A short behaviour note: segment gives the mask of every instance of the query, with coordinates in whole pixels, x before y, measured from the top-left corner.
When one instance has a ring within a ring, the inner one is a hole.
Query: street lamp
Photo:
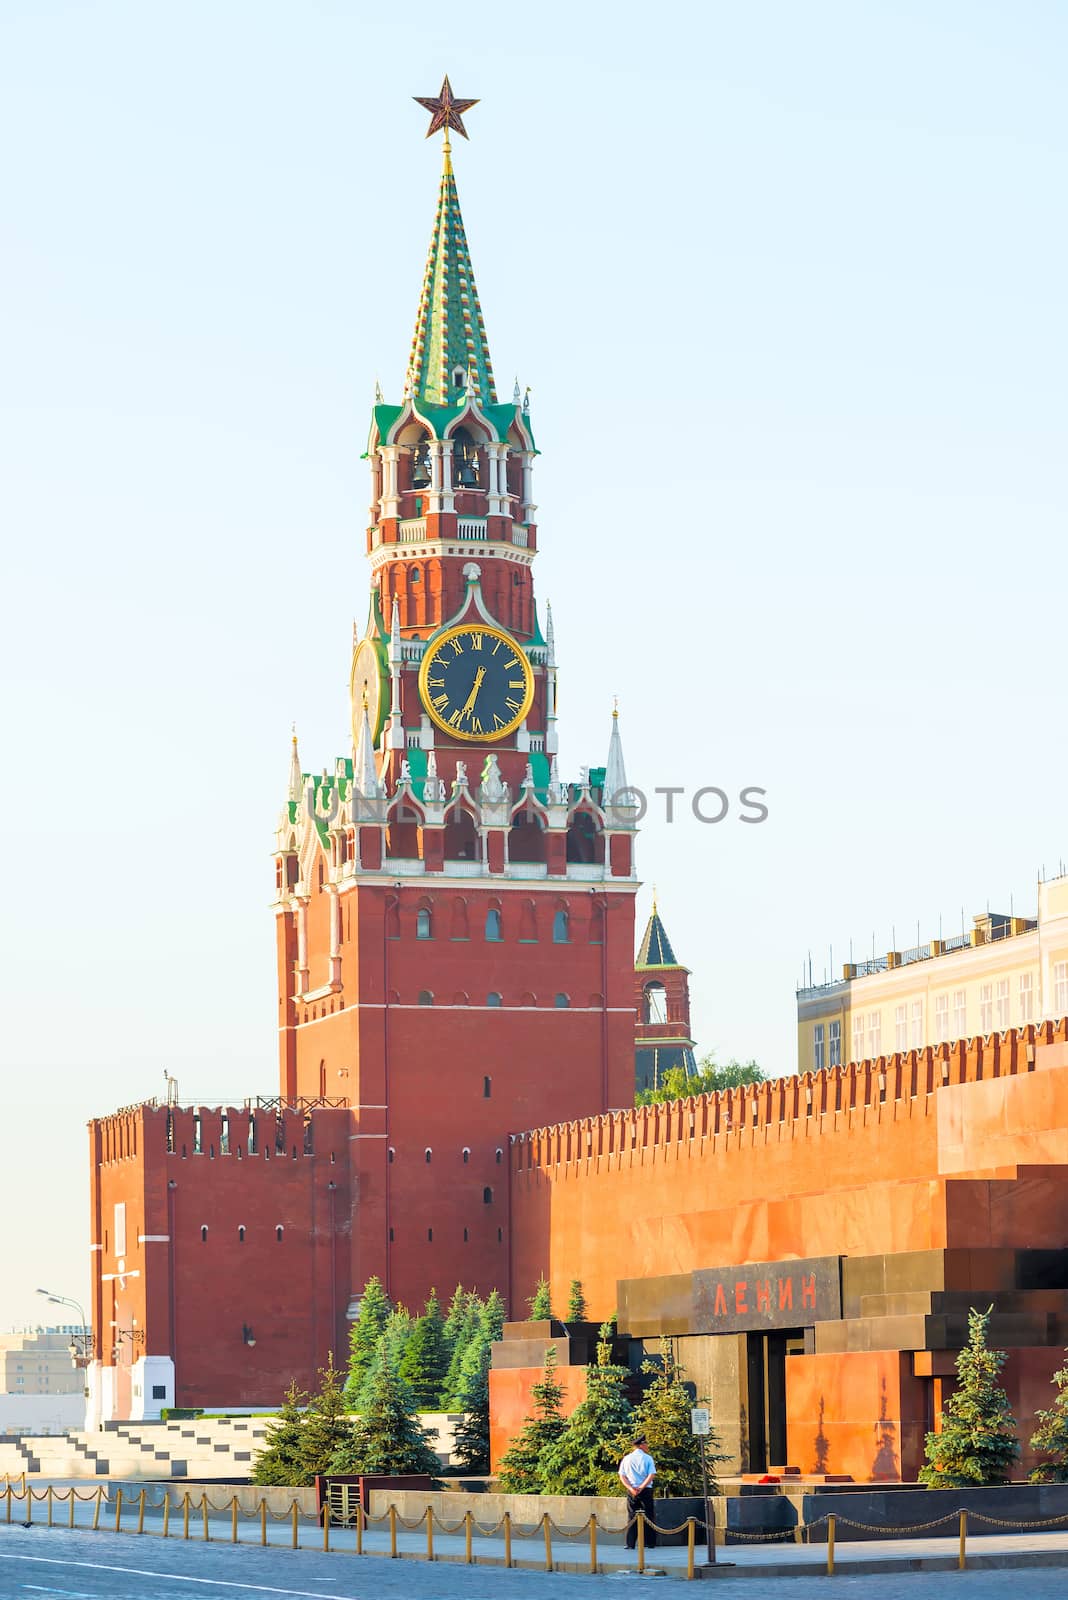
[[[94,1340],[91,1330],[73,1336],[69,1349],[74,1365],[81,1368],[87,1367],[93,1358],[94,1350]],[[50,1303],[72,1307],[78,1312],[80,1329],[86,1329],[87,1325],[83,1307],[75,1299],[57,1294],[41,1287],[35,1291]]]

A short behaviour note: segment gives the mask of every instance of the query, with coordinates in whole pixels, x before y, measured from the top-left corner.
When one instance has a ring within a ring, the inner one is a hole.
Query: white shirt
[[[656,1469],[652,1456],[640,1447],[636,1447],[620,1462],[619,1475],[630,1492],[635,1492]]]

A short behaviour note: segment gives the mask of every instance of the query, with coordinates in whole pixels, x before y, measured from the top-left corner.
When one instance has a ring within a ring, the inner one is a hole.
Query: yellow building
[[[969,932],[844,966],[841,980],[797,990],[799,1072],[867,1059],[1068,1015],[1068,875],[1038,884],[1038,916],[1034,919],[988,913],[975,917]]]
[[[82,1394],[85,1379],[72,1358],[71,1345],[89,1332],[84,1328],[71,1326],[62,1328],[34,1329],[0,1335],[0,1393],[16,1395],[53,1395]]]

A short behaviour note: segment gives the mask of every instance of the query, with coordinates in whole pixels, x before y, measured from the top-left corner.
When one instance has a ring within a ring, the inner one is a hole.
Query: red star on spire
[[[478,103],[478,99],[460,99],[454,98],[447,74],[443,80],[441,91],[437,97],[413,97],[419,104],[431,113],[431,123],[427,133],[427,138],[442,129],[453,129],[464,137],[468,138],[462,119],[462,114]]]

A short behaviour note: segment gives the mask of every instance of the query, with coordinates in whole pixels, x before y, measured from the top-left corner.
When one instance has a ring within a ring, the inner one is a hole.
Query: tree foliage
[[[702,1486],[701,1440],[692,1434],[690,1415],[694,1400],[683,1380],[683,1370],[676,1362],[671,1341],[662,1340],[659,1360],[643,1362],[642,1371],[652,1379],[634,1413],[634,1435],[644,1434],[656,1467],[655,1487],[659,1493],[670,1496],[700,1493]],[[706,1460],[709,1468],[709,1493],[718,1492],[714,1474],[716,1464],[729,1459],[717,1450],[718,1440],[714,1434],[705,1439]]]
[[[941,1432],[926,1435],[925,1447],[927,1462],[919,1471],[919,1480],[930,1487],[980,1486],[1007,1482],[1012,1464],[1019,1454],[1015,1420],[999,1377],[1008,1356],[1003,1352],[990,1350],[986,1344],[993,1305],[986,1312],[970,1309],[968,1342],[957,1357],[957,1385],[942,1413]]]
[[[320,1388],[304,1412],[299,1448],[299,1457],[304,1473],[303,1481],[310,1484],[317,1475],[328,1473],[334,1454],[348,1442],[352,1425],[348,1411],[342,1374],[335,1367],[331,1351],[326,1368],[319,1370]]]
[[[716,1064],[713,1055],[708,1055],[700,1061],[696,1075],[687,1075],[682,1067],[675,1067],[668,1069],[657,1087],[636,1091],[635,1102],[638,1106],[665,1102],[766,1081],[766,1075],[754,1060],[743,1063],[734,1059],[723,1065]]]
[[[306,1477],[302,1447],[304,1424],[304,1409],[308,1401],[307,1393],[298,1389],[294,1381],[289,1387],[277,1416],[268,1426],[265,1444],[255,1459],[252,1476],[253,1483],[263,1486],[298,1486],[311,1481]]]
[[[449,1364],[449,1356],[444,1333],[444,1322],[435,1290],[432,1289],[423,1314],[413,1325],[398,1366],[399,1376],[410,1387],[416,1410],[433,1411],[438,1407]]]
[[[550,1320],[554,1315],[551,1303],[550,1287],[547,1280],[544,1274],[539,1277],[533,1294],[528,1298],[529,1319],[533,1321]]]
[[[426,1433],[413,1415],[410,1392],[400,1379],[388,1351],[382,1351],[371,1374],[366,1406],[354,1424],[347,1439],[336,1451],[331,1462],[331,1472],[343,1474],[365,1473],[386,1475],[427,1474],[435,1478],[441,1468]]]
[[[562,1408],[563,1392],[556,1374],[557,1351],[553,1345],[546,1349],[543,1377],[532,1389],[532,1409],[520,1431],[501,1460],[498,1471],[499,1489],[505,1493],[538,1493],[542,1489],[541,1460],[544,1452],[560,1437],[566,1426]]]
[[[543,1492],[555,1494],[602,1495],[619,1493],[618,1464],[623,1455],[632,1447],[634,1435],[633,1409],[623,1389],[630,1376],[629,1369],[612,1362],[613,1322],[607,1322],[600,1328],[596,1363],[587,1370],[587,1396],[572,1413],[559,1437],[544,1449],[539,1464],[539,1475]]]
[[[1051,1382],[1057,1387],[1057,1394],[1051,1409],[1036,1412],[1037,1427],[1030,1440],[1032,1450],[1049,1458],[1031,1471],[1029,1478],[1035,1482],[1068,1482],[1068,1364],[1064,1364],[1053,1376]]]
[[[488,1473],[490,1462],[489,1374],[491,1357],[490,1345],[481,1328],[477,1337],[468,1343],[460,1370],[454,1408],[463,1414],[454,1434],[454,1450],[465,1470],[471,1473]]]
[[[586,1302],[581,1281],[576,1278],[570,1281],[567,1314],[567,1322],[580,1321],[585,1321],[587,1312]]]
[[[351,1328],[348,1369],[345,1386],[346,1397],[350,1405],[356,1406],[362,1386],[373,1364],[380,1339],[388,1321],[391,1308],[380,1279],[373,1275],[365,1285],[357,1316]]]

